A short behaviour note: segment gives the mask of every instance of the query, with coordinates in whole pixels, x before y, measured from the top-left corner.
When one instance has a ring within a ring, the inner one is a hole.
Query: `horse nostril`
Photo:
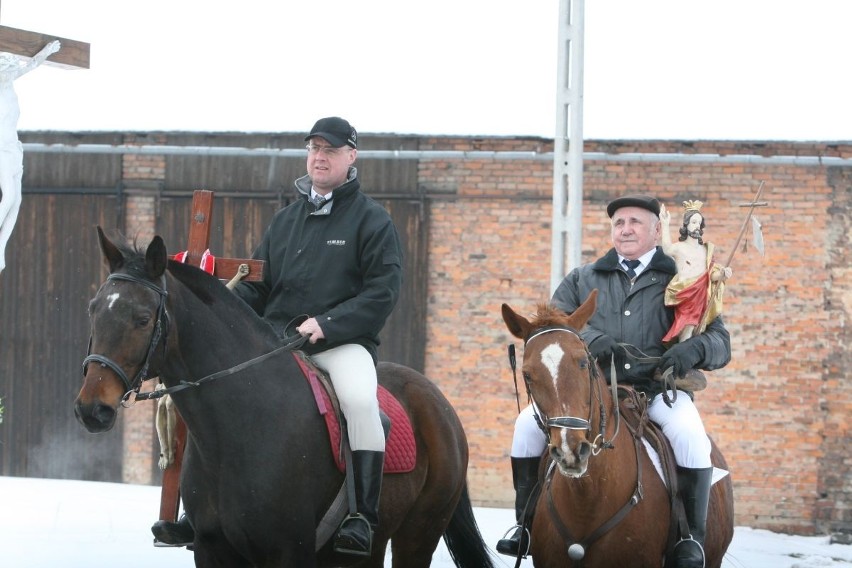
[[[583,461],[587,460],[591,455],[592,446],[589,442],[585,441],[580,443],[577,449],[577,456],[578,460]]]
[[[100,423],[105,425],[110,424],[113,422],[116,416],[116,410],[109,406],[102,404],[96,404],[91,416]]]
[[[113,426],[117,413],[115,409],[108,405],[99,403],[89,404],[85,404],[78,402],[75,406],[75,415],[78,421],[91,432],[97,432],[109,430]]]

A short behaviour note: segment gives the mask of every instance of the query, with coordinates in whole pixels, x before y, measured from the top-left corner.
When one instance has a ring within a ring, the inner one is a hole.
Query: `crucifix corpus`
[[[175,522],[178,518],[180,499],[179,479],[186,438],[186,426],[175,409],[173,429],[171,433],[174,458],[172,464],[164,468],[161,493],[160,520]],[[213,204],[213,191],[197,190],[193,194],[191,220],[188,242],[188,248],[183,259],[186,263],[201,267],[209,248],[209,241]],[[248,281],[260,281],[263,275],[264,262],[259,260],[231,258],[215,258],[212,269],[212,274],[222,280],[229,280],[231,285],[242,279]],[[163,397],[158,403],[158,416],[167,403],[167,397]]]
[[[17,125],[20,112],[13,82],[46,62],[69,68],[89,68],[89,44],[48,35],[0,26],[0,194],[0,273],[5,269],[5,249],[15,225],[22,200],[23,151],[17,135]]]

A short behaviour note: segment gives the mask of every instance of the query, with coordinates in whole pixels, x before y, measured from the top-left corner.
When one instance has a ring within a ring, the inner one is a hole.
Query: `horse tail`
[[[447,548],[456,567],[461,568],[494,568],[492,556],[483,539],[475,519],[468,490],[467,483],[464,484],[462,494],[443,536]]]

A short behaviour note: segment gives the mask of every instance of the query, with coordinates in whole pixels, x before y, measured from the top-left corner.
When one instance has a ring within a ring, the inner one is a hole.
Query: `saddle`
[[[379,384],[378,389],[378,399],[386,434],[386,443],[383,473],[406,473],[412,471],[416,464],[416,444],[409,416],[398,400],[385,388]],[[342,425],[345,424],[336,394],[327,374],[315,364],[304,352],[294,350],[293,355],[311,388],[316,402],[318,411],[324,418],[328,430],[330,442],[336,465],[341,472],[345,471],[345,450]],[[393,427],[384,424],[385,417]]]

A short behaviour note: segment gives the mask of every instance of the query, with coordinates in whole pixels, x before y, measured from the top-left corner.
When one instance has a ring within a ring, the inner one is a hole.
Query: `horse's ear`
[[[594,289],[589,295],[582,305],[577,308],[571,315],[569,319],[572,327],[576,329],[582,329],[594,313],[596,308],[596,301],[598,293],[598,289]]]
[[[527,319],[513,311],[511,307],[504,303],[502,306],[502,316],[510,333],[514,336],[520,339],[526,339],[531,325]]]
[[[100,226],[97,226],[97,230],[100,248],[104,256],[105,263],[108,265],[110,273],[114,272],[124,264],[125,260],[124,256],[120,250],[108,239]]]
[[[165,245],[163,239],[158,235],[153,238],[146,251],[145,260],[146,272],[149,277],[153,280],[161,277],[165,270],[167,265],[167,254]]]

